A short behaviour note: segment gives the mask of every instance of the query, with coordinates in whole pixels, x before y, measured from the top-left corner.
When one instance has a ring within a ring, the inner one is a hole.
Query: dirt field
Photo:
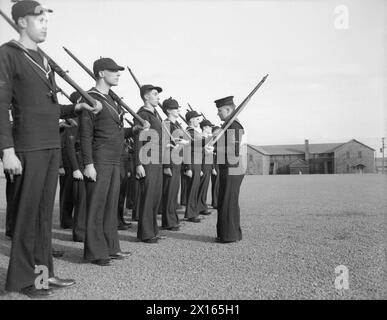
[[[58,290],[52,299],[386,299],[386,248],[387,176],[375,175],[305,175],[301,176],[247,176],[243,182],[240,200],[243,241],[232,244],[219,244],[214,242],[216,219],[216,211],[198,224],[185,223],[180,232],[165,232],[168,238],[156,244],[145,244],[136,241],[136,222],[130,230],[120,232],[122,250],[134,252],[129,260],[115,262],[113,266],[104,268],[84,263],[82,259],[82,244],[71,242],[71,231],[58,228],[58,203],[56,203],[54,215],[53,243],[55,248],[65,250],[65,257],[55,260],[56,274],[61,277],[76,278],[77,285],[66,290]],[[15,293],[6,293],[4,289],[10,243],[5,237],[5,180],[0,178],[0,299],[25,299],[22,295]],[[349,271],[349,290],[335,290],[335,267],[339,265],[345,265]]]

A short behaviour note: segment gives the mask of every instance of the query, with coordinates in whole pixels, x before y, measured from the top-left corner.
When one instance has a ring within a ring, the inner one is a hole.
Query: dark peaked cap
[[[43,13],[44,12],[53,12],[53,10],[47,8],[41,5],[39,2],[35,1],[27,0],[22,0],[24,1],[19,1],[15,3],[12,7],[11,12],[12,17],[15,22],[17,22],[19,18],[24,17],[28,15],[39,15]]]
[[[200,117],[201,115],[196,111],[188,111],[185,116],[187,122],[191,121],[189,120],[196,117]]]
[[[143,98],[146,93],[155,89],[156,91],[157,89],[158,93],[160,93],[162,92],[162,88],[157,86],[154,86],[150,84],[145,84],[147,85],[142,85],[140,88],[140,96]]]
[[[227,97],[219,99],[214,101],[216,105],[217,108],[219,108],[223,106],[228,105],[235,106],[235,105],[233,100],[234,96],[227,96]]]
[[[96,60],[93,65],[93,71],[95,76],[98,76],[98,73],[101,71],[107,70],[116,71],[121,71],[125,70],[125,68],[116,64],[116,63],[113,59],[109,58],[101,58],[97,60]]]

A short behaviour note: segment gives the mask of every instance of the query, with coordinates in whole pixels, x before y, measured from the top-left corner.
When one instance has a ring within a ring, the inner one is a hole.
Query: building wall
[[[375,173],[375,168],[374,151],[370,149],[355,141],[349,141],[349,142],[341,146],[334,151],[334,173],[356,173],[356,170],[352,166],[353,162],[361,161],[365,166],[363,173]],[[361,152],[361,155],[358,153]]]
[[[311,174],[332,174],[334,171],[333,165],[334,161],[334,157],[333,153],[328,153],[322,154],[311,154],[310,157],[309,161],[310,171]]]
[[[247,170],[246,174],[255,175],[269,175],[270,160],[269,156],[265,155],[262,154],[248,147],[247,151],[248,155],[247,164]]]
[[[298,159],[304,159],[304,154],[297,154],[295,155],[274,155],[270,156],[270,166],[271,164],[270,174],[290,174],[290,163]]]

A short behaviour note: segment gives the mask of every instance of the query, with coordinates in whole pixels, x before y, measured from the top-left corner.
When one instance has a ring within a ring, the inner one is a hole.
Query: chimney
[[[308,162],[310,158],[309,143],[309,142],[306,138],[305,143],[305,161],[307,161]]]

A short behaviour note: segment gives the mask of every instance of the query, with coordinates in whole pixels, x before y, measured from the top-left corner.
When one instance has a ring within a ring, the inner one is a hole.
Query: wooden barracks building
[[[354,139],[344,143],[310,144],[306,139],[304,144],[287,145],[256,146],[248,144],[247,151],[247,174],[258,175],[293,174],[309,174],[374,173],[375,171],[375,150],[368,146]]]

